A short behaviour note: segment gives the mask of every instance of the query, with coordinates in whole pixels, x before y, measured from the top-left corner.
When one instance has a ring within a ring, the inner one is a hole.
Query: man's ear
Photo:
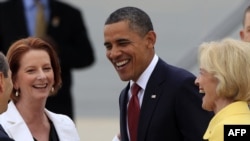
[[[153,48],[155,44],[156,40],[156,35],[154,31],[150,31],[147,33],[148,47]]]
[[[5,79],[4,75],[1,71],[0,73],[0,94],[2,94],[4,90],[4,86],[2,85],[6,85],[4,83],[4,79]]]
[[[244,40],[244,31],[242,30],[239,32],[241,40]]]

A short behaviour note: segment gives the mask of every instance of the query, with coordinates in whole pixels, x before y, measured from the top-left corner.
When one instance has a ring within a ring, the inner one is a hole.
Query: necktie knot
[[[131,90],[132,96],[136,95],[136,97],[141,88],[140,87],[137,83],[135,83],[131,86]]]

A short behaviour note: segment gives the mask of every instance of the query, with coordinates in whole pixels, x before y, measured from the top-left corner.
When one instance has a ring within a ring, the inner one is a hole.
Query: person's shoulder
[[[0,7],[1,5],[3,9],[4,7],[13,5],[14,2],[15,4],[15,0],[0,0]]]
[[[250,117],[250,112],[246,113],[236,114],[233,114],[229,116],[223,120],[223,124],[243,124],[250,125],[250,119],[249,121]]]
[[[0,141],[14,141],[14,140],[10,138],[4,130],[2,126],[0,124]]]
[[[12,1],[10,0],[0,0],[0,4]]]
[[[2,126],[0,124],[0,139],[2,137],[6,137],[7,135]]]
[[[17,5],[18,7],[19,3],[20,5],[19,0],[0,0],[0,12],[5,15],[7,11],[8,12],[9,12],[16,8]],[[1,17],[3,16],[2,14]]]
[[[0,4],[8,4],[13,2],[17,2],[19,0],[0,0]]]
[[[166,65],[164,65],[168,73],[175,76],[176,77],[195,77],[195,75],[189,71],[184,68],[181,68],[181,67],[166,63],[164,60],[160,59],[159,62],[159,63],[164,64]],[[174,74],[178,74],[179,75],[174,75]]]

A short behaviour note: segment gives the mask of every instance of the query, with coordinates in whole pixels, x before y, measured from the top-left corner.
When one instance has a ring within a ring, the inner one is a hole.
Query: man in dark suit
[[[0,140],[3,141],[14,141],[14,140],[10,138],[4,130],[0,124]]]
[[[8,102],[10,98],[11,90],[12,92],[13,85],[11,77],[11,72],[7,61],[6,58],[2,52],[0,52],[0,114],[6,111],[7,110]],[[9,137],[1,125],[0,123],[0,141],[15,141]]]
[[[62,87],[56,96],[51,97],[47,100],[46,107],[53,112],[65,114],[69,116],[74,119],[73,107],[71,90],[72,78],[71,70],[73,69],[84,68],[93,64],[94,60],[94,54],[91,43],[88,37],[86,29],[80,11],[73,7],[64,3],[54,0],[40,0],[44,8],[44,13],[47,25],[46,34],[42,38],[48,41],[53,44],[57,51],[59,56],[62,70]],[[9,0],[0,4],[0,51],[6,53],[9,47],[15,40],[29,36],[35,36],[35,14],[37,10],[35,0]]]
[[[104,28],[104,44],[106,48],[106,56],[114,66],[122,81],[129,81],[128,85],[123,89],[119,97],[120,115],[120,134],[112,140],[133,141],[165,141],[169,140],[176,141],[201,141],[203,135],[212,116],[212,114],[205,111],[201,108],[202,100],[202,96],[199,92],[198,87],[194,84],[195,76],[186,70],[170,65],[165,62],[156,55],[154,46],[156,41],[156,33],[155,33],[149,16],[143,11],[135,7],[123,7],[113,12],[106,20]],[[136,112],[129,114],[129,111],[135,109],[130,107],[132,97],[131,87],[135,82],[140,88],[137,96],[134,97],[135,104],[138,103],[139,107],[139,114],[138,119],[135,118]],[[130,126],[138,130],[131,131]],[[130,125],[129,120],[135,123]],[[132,119],[130,115],[134,116]]]

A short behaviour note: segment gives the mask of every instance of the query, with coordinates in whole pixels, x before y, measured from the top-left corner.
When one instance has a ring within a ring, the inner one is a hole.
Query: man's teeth
[[[123,60],[125,61],[118,62],[117,61],[116,66],[118,66],[118,67],[123,65],[127,63],[129,61],[127,60]]]

